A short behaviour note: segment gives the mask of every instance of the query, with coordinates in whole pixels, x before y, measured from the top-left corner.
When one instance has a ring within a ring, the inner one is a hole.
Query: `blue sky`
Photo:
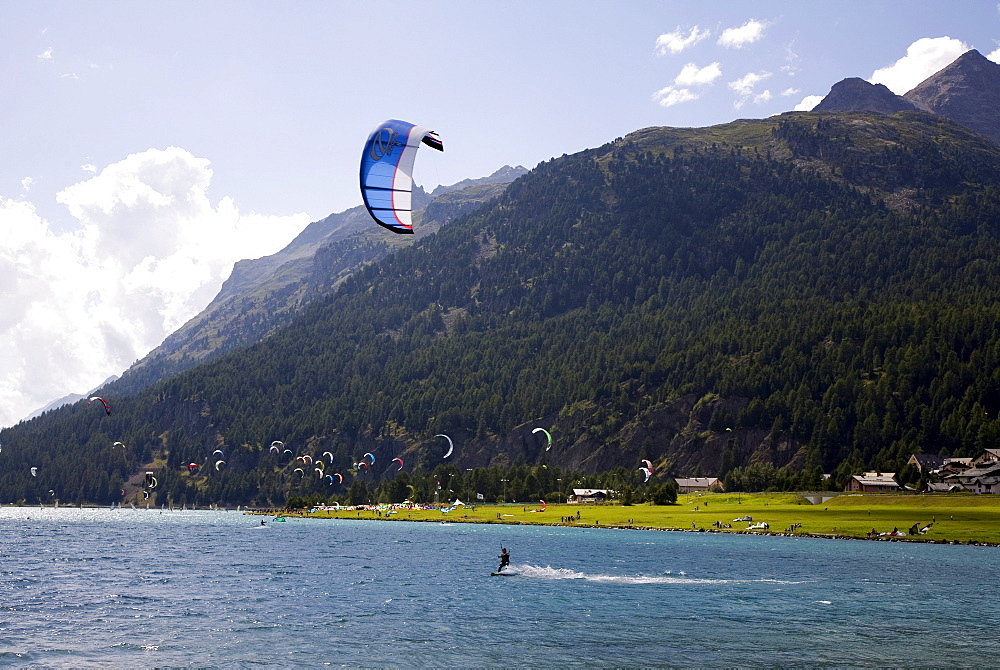
[[[8,425],[56,396],[87,390],[142,356],[212,299],[236,259],[274,253],[312,220],[361,204],[357,178],[360,149],[369,131],[384,118],[400,118],[434,129],[445,142],[445,153],[418,155],[415,180],[429,187],[487,175],[505,164],[532,167],[545,159],[593,147],[647,126],[704,126],[790,111],[845,77],[875,78],[901,93],[970,47],[1000,61],[1000,4],[995,0],[954,2],[596,2],[590,1],[420,2],[88,2],[8,0],[0,4],[0,276],[5,307],[0,326],[0,425]]]

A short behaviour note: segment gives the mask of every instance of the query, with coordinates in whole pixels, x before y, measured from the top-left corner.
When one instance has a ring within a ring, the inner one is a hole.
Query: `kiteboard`
[[[494,572],[493,573],[492,571],[491,576],[515,576],[513,575],[517,573],[514,573]]]

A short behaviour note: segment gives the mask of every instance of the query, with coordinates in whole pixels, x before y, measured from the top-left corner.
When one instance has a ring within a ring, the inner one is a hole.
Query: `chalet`
[[[681,478],[675,479],[679,493],[707,492],[713,490],[721,490],[723,486],[721,480],[715,477],[698,477],[694,478]]]
[[[572,495],[569,500],[570,503],[587,503],[604,502],[614,494],[614,491],[607,489],[579,489],[573,488]]]
[[[984,449],[980,455],[972,459],[972,466],[975,467],[992,463],[1000,462],[1000,449]]]
[[[942,466],[937,470],[937,474],[943,478],[953,474],[959,474],[972,467],[973,458],[945,458]]]
[[[995,494],[1000,493],[1000,475],[992,475],[990,476],[984,476],[975,478],[964,485],[967,489],[978,494]]]
[[[937,483],[932,482],[927,484],[926,488],[926,492],[933,493],[939,493],[963,491],[966,489],[961,484],[953,483],[947,483],[943,482]]]
[[[995,462],[976,467],[971,467],[958,474],[950,475],[944,478],[944,482],[950,484],[957,484],[968,490],[982,494],[1000,493],[1000,463]]]
[[[903,488],[896,479],[895,473],[867,472],[861,475],[854,475],[848,482],[845,490],[849,491],[866,492],[891,492],[903,490]]]
[[[906,463],[915,466],[919,472],[924,473],[933,472],[941,468],[944,463],[945,458],[939,455],[924,453],[914,453]]]

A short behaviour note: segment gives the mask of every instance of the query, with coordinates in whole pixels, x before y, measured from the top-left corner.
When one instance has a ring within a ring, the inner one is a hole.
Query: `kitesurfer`
[[[261,526],[266,526],[266,521],[263,519],[261,519]]]
[[[509,566],[510,560],[508,549],[501,547],[501,553],[499,556],[500,560],[500,564],[496,572],[501,572],[505,567]]]

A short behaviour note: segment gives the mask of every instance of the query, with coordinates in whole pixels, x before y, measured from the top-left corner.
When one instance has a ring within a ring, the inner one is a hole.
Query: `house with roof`
[[[958,474],[950,475],[944,478],[944,483],[957,484],[968,490],[982,494],[1000,493],[1000,462],[990,462],[978,467],[971,467]]]
[[[888,492],[893,492],[903,490],[896,477],[896,473],[868,472],[861,475],[853,475],[847,484],[844,490],[869,493]]]
[[[584,503],[591,503],[604,502],[613,496],[615,491],[607,489],[578,489],[574,488],[568,502],[577,504]]]
[[[722,481],[716,477],[697,477],[693,478],[679,478],[675,479],[679,493],[708,492],[714,490],[721,490],[723,487]]]
[[[944,478],[953,474],[959,474],[972,467],[972,463],[973,459],[969,457],[961,457],[957,458],[945,458],[943,465],[935,472],[939,477]]]
[[[936,471],[945,463],[945,458],[939,455],[926,453],[914,453],[906,463],[913,466],[922,474]]]
[[[927,483],[925,491],[931,493],[948,493],[961,491],[965,490],[962,484],[941,482],[932,482]]]
[[[972,466],[975,467],[992,463],[1000,462],[1000,449],[995,449],[991,448],[989,449],[985,449],[976,457],[972,461]]]

